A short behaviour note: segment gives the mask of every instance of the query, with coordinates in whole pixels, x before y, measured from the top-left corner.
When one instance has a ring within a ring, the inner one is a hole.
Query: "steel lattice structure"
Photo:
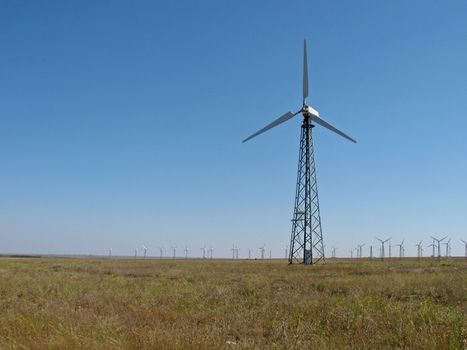
[[[301,131],[301,136],[296,191],[294,212],[293,213],[291,238],[289,256],[289,264],[296,262],[306,264],[314,264],[321,260],[324,261],[324,250],[317,183],[312,132],[313,127],[308,116],[304,116]]]

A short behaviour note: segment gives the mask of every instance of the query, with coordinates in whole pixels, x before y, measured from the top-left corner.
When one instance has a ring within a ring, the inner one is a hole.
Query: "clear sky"
[[[0,0],[0,253],[77,253],[106,254],[111,246],[115,254],[128,255],[145,243],[149,255],[157,255],[157,246],[190,246],[190,256],[200,256],[202,245],[213,245],[215,256],[229,256],[232,242],[240,246],[240,256],[246,256],[248,246],[256,257],[262,244],[280,258],[290,238],[301,120],[300,116],[243,145],[240,141],[287,111],[301,108],[302,40],[307,37],[309,51],[310,103],[327,120],[359,141],[355,145],[321,127],[314,130],[324,240],[328,254],[333,245],[341,256],[360,243],[376,244],[374,236],[393,237],[394,244],[405,238],[408,254],[415,254],[414,244],[423,239],[427,245],[430,235],[453,237],[453,254],[464,253],[459,239],[467,239],[467,1],[161,1],[44,1]]]

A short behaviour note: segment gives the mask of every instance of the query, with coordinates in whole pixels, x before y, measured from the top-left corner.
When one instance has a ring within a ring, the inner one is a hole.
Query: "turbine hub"
[[[304,115],[309,116],[314,116],[319,117],[319,112],[313,108],[307,105],[304,105],[301,111]]]

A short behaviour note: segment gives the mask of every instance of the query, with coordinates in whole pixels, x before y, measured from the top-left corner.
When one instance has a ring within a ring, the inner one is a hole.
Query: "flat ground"
[[[48,259],[22,259],[2,258],[0,262],[0,349],[309,349],[467,349],[467,259],[437,260],[346,261],[332,261],[320,266],[289,266],[283,261],[119,260]]]

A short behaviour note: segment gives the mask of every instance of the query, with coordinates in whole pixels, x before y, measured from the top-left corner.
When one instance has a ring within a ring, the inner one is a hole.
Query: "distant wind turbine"
[[[432,236],[431,237],[432,239],[437,242],[437,246],[438,258],[441,258],[441,242],[448,237],[446,236],[441,239],[436,238]]]
[[[417,257],[420,259],[422,256],[422,252],[423,250],[422,245],[422,241],[420,241],[417,245],[416,243],[417,249]]]
[[[434,244],[434,240],[433,243],[427,246],[428,247],[432,247],[432,256],[430,257],[435,258],[435,251],[436,245]]]
[[[335,247],[333,247],[332,250],[332,258],[336,258],[336,252],[337,248]]]
[[[163,254],[164,247],[161,246],[159,247],[158,248],[160,252],[160,257],[162,260]]]
[[[404,245],[404,240],[400,243],[402,244],[397,244],[395,245],[399,247],[399,258],[402,258],[404,255],[404,248],[403,243]]]
[[[206,250],[207,250],[206,246],[202,246],[204,247],[200,248],[203,252],[202,258],[205,259],[206,259]]]
[[[464,250],[465,250],[464,254],[467,259],[467,242],[463,240],[461,240],[464,244]]]
[[[212,259],[213,259],[213,250],[214,250],[212,246],[210,246],[209,251],[209,258]]]
[[[261,259],[264,259],[265,245],[265,243],[263,246],[258,248],[261,252]]]
[[[450,256],[450,243],[451,239],[450,238],[447,242],[443,243],[446,247],[445,256],[446,258]]]
[[[391,238],[385,239],[387,240],[383,240],[381,239],[376,237],[377,240],[381,242],[381,259],[384,259],[385,255],[385,251],[384,246],[385,243],[391,240]]]
[[[358,247],[358,257],[361,258],[362,258],[362,247],[366,245],[364,244],[359,244]]]

